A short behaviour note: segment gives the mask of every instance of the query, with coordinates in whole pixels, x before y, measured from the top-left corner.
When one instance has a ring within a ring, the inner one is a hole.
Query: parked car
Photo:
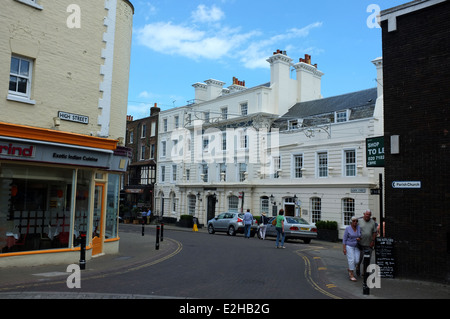
[[[243,220],[244,214],[242,213],[230,211],[231,212],[225,212],[220,214],[214,218],[208,221],[208,233],[213,234],[216,232],[226,232],[228,235],[233,236],[237,233],[244,233],[244,225]],[[253,223],[250,232],[250,236],[252,237],[256,234],[257,230],[257,221],[253,218]]]
[[[307,221],[300,217],[285,216],[284,228],[285,234],[285,239],[301,239],[307,244],[311,242],[311,240],[317,238],[317,229],[314,224],[309,224]],[[275,217],[269,219],[266,230],[266,236],[275,237],[277,236],[276,227],[271,224]],[[259,227],[258,229],[258,238],[260,238]]]

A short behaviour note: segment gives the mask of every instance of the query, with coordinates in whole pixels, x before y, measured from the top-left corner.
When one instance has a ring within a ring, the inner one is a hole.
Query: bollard
[[[161,237],[160,235],[161,243],[163,241],[163,237],[164,223],[161,223]]]
[[[364,271],[363,290],[363,294],[365,295],[369,295],[370,293],[370,289],[367,284],[367,280],[369,275],[367,270],[370,264],[371,251],[367,248],[365,248],[363,252],[363,263]]]
[[[80,246],[80,258],[79,265],[81,270],[83,270],[85,269],[86,261],[86,231],[80,231],[80,239],[81,237]]]
[[[142,222],[142,236],[144,236],[144,219]]]
[[[157,225],[156,230],[156,238],[155,249],[158,250],[159,250],[159,241],[160,231],[160,227],[161,226]]]

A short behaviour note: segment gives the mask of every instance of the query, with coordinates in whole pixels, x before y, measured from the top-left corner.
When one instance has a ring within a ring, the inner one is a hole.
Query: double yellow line
[[[310,261],[308,257],[303,254],[300,250],[295,251],[295,253],[304,259],[305,265],[305,269],[304,274],[307,281],[315,290],[333,299],[344,299],[340,297],[333,294],[322,288],[319,284],[315,282],[312,276],[312,266]],[[337,287],[333,284],[330,284],[326,286],[328,287],[326,288],[334,288]]]

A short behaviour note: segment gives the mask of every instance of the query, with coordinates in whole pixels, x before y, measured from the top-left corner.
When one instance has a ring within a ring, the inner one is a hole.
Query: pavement
[[[346,259],[342,252],[342,244],[317,240],[313,240],[310,245],[301,245],[287,242],[285,246],[290,245],[298,245],[292,250],[304,259],[307,268],[316,275],[310,277],[310,283],[319,290],[337,300],[339,296],[350,299],[450,299],[450,286],[433,282],[413,280],[398,278],[380,278],[378,288],[373,288],[364,295],[362,286],[363,278],[359,276],[357,282],[350,281],[346,273]],[[66,287],[68,277],[72,273],[67,271],[68,264],[56,264],[31,267],[22,267],[0,268],[0,299],[157,299],[172,298],[165,296],[159,296],[86,293],[75,292],[53,293],[39,291],[39,288],[52,284],[60,283]],[[159,263],[175,255],[181,251],[182,245],[165,234],[164,240],[160,242],[159,249],[155,249],[156,238],[149,240],[149,233],[143,236],[124,231],[120,232],[120,250],[118,254],[101,256],[86,261],[86,269],[81,271],[82,279],[104,277],[114,274],[121,274]],[[178,231],[194,231],[189,228],[184,228],[171,225],[165,225],[163,230]],[[207,228],[200,228],[197,233],[207,233]],[[154,225],[147,225],[145,229],[157,227]],[[142,227],[139,225],[132,225],[126,227]],[[250,240],[260,240],[255,237]]]

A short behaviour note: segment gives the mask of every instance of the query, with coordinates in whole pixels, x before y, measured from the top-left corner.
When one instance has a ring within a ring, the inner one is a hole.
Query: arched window
[[[260,198],[260,202],[261,212],[265,212],[267,215],[269,212],[269,197],[265,196],[263,196]]]
[[[195,195],[188,195],[188,214],[191,215],[195,215],[195,213],[196,203],[197,199]]]
[[[353,198],[343,198],[342,201],[342,209],[343,219],[344,225],[350,225],[351,218],[354,216],[355,216],[355,202]]]
[[[238,206],[239,200],[237,196],[231,195],[233,196],[228,197],[228,207],[229,211],[238,211]]]
[[[311,197],[311,210],[312,222],[314,223],[321,220],[321,198],[317,197],[313,197],[312,199]]]

